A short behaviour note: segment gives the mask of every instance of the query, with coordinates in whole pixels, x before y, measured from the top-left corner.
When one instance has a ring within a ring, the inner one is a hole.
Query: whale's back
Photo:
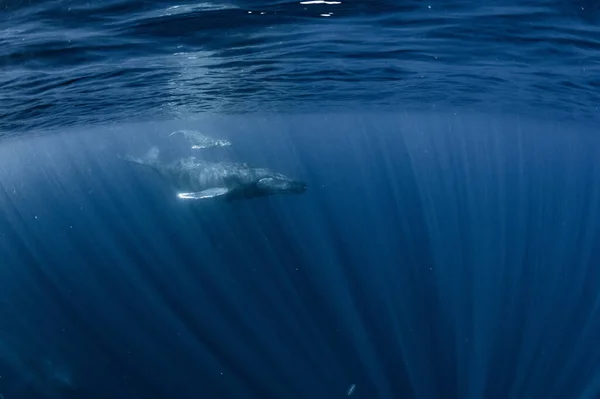
[[[216,163],[198,160],[194,157],[189,157],[174,162],[163,168],[162,173],[177,186],[177,188],[189,191],[201,191],[212,188],[221,187],[244,186],[255,184],[261,178],[267,174],[267,170],[250,168],[245,164],[226,162],[220,162]]]

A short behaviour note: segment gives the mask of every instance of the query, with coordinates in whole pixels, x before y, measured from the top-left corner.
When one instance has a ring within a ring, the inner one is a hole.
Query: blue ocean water
[[[590,1],[339,1],[280,2],[64,1],[5,1],[0,4],[0,341],[0,398],[319,398],[600,399],[600,138],[597,133],[600,75],[600,5]],[[306,193],[227,202],[177,200],[174,189],[152,171],[124,162],[123,155],[140,156],[156,145],[164,158],[175,159],[192,154],[212,162],[235,161],[268,168],[308,183]],[[168,134],[186,128],[232,141],[232,146],[194,151]]]
[[[4,109],[0,115],[0,132],[23,132],[118,121],[171,120],[206,112],[229,113],[279,112],[288,113],[339,112],[398,110],[443,110],[449,107],[468,107],[470,111],[523,113],[527,115],[597,119],[599,96],[600,5],[593,1],[526,0],[522,1],[334,1],[318,4],[313,1],[250,1],[196,2],[109,0],[97,2],[65,0],[39,1],[6,0],[2,2],[0,49],[0,98]]]

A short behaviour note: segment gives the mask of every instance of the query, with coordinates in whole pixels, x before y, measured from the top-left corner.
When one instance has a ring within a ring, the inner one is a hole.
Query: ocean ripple
[[[3,106],[0,115],[0,133],[21,135],[33,130],[57,129],[69,126],[135,120],[186,118],[202,112],[238,113],[253,112],[314,112],[362,109],[417,109],[466,108],[470,110],[497,111],[596,120],[600,98],[600,6],[588,1],[503,2],[472,2],[412,1],[328,2],[340,4],[269,1],[182,2],[160,1],[119,1],[86,2],[74,1],[13,1],[5,4],[0,29],[0,96]]]

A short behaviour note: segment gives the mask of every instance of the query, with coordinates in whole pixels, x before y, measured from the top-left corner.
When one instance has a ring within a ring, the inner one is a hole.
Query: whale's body
[[[217,139],[206,135],[197,131],[187,130],[179,130],[171,133],[169,136],[180,136],[187,140],[191,146],[191,149],[197,150],[200,149],[204,149],[220,147],[227,147],[232,145],[231,141],[224,139]]]
[[[301,194],[308,188],[304,182],[292,179],[284,175],[265,168],[259,168],[251,167],[244,163],[226,162],[208,162],[192,157],[183,158],[167,163],[158,160],[158,150],[154,147],[144,159],[128,157],[126,159],[135,163],[151,167],[178,190],[178,197],[184,199],[194,199],[221,198],[227,200],[246,199],[271,195],[289,193]]]

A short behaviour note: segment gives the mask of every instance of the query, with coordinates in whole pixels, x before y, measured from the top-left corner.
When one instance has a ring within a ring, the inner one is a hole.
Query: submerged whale
[[[219,147],[225,147],[233,145],[229,140],[223,139],[216,139],[203,134],[197,131],[187,130],[179,130],[169,134],[170,137],[175,136],[183,136],[191,145],[191,149],[203,149]]]
[[[219,198],[228,201],[242,199],[247,199],[287,193],[300,194],[306,192],[307,186],[305,182],[292,179],[284,175],[265,168],[257,168],[251,167],[244,163],[222,162],[210,162],[199,160],[192,156],[179,159],[169,163],[162,162],[158,159],[159,151],[157,147],[153,147],[144,158],[136,158],[126,155],[125,160],[152,168],[168,181],[179,191],[177,195],[180,199],[193,200]]]

